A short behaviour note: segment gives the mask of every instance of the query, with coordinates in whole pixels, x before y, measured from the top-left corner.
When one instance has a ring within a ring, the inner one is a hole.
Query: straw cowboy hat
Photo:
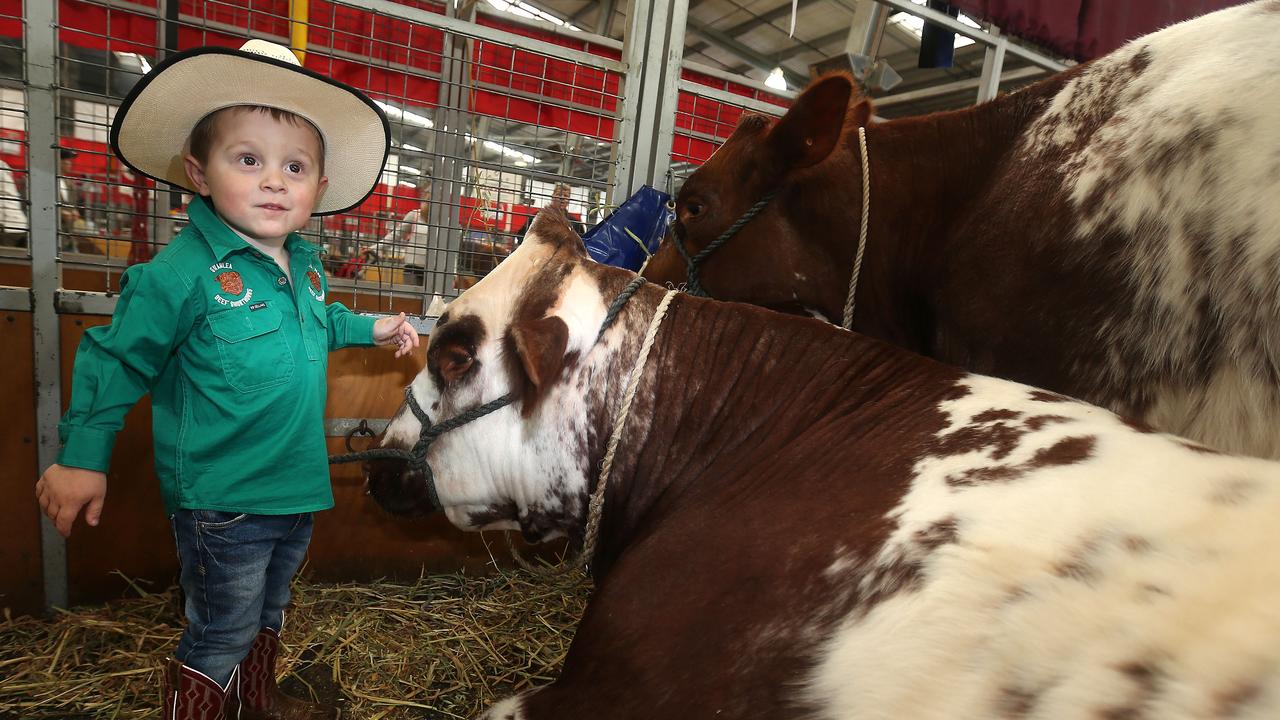
[[[146,176],[194,192],[184,168],[183,157],[190,132],[201,119],[217,110],[238,105],[260,105],[289,111],[309,120],[319,131],[323,140],[328,186],[313,214],[324,215],[342,212],[357,206],[373,192],[390,149],[389,125],[384,113],[373,101],[354,88],[303,68],[289,48],[254,38],[237,49],[204,47],[181,52],[166,59],[137,82],[116,113],[110,136],[111,148],[130,168]]]

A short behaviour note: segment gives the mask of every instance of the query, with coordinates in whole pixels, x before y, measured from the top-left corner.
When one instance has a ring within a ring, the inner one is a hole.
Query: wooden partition
[[[5,607],[18,614],[38,611],[43,606],[43,591],[39,515],[34,493],[34,485],[37,478],[37,457],[31,312],[0,311],[0,346],[4,352],[0,367],[0,406],[7,415],[0,435],[0,525],[4,530],[0,550],[0,613]]]

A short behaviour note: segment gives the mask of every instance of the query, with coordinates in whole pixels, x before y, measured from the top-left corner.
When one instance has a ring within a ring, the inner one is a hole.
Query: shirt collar
[[[220,261],[233,252],[251,247],[218,217],[209,200],[202,196],[197,196],[188,204],[187,215],[209,245],[215,256]],[[318,247],[304,239],[296,233],[290,233],[286,240],[286,247],[291,254],[303,254],[316,255],[319,251]]]

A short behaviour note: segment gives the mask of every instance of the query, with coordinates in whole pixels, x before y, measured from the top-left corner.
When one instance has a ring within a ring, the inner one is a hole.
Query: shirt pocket
[[[328,324],[327,307],[323,301],[314,301],[309,304],[312,310],[312,313],[321,329],[327,329]]]
[[[224,375],[230,386],[241,392],[251,392],[276,386],[287,382],[293,375],[295,362],[281,327],[283,319],[282,311],[269,305],[260,309],[238,308],[207,316],[208,322],[217,344]]]

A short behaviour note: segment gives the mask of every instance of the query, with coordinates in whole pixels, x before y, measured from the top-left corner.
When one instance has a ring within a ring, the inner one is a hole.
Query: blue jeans
[[[171,517],[181,567],[180,582],[186,596],[185,614],[188,622],[174,657],[225,687],[238,663],[244,658],[261,628],[283,629],[284,609],[290,600],[290,583],[305,556],[312,532],[313,521],[311,513],[283,515],[253,515],[204,510],[180,510]]]

